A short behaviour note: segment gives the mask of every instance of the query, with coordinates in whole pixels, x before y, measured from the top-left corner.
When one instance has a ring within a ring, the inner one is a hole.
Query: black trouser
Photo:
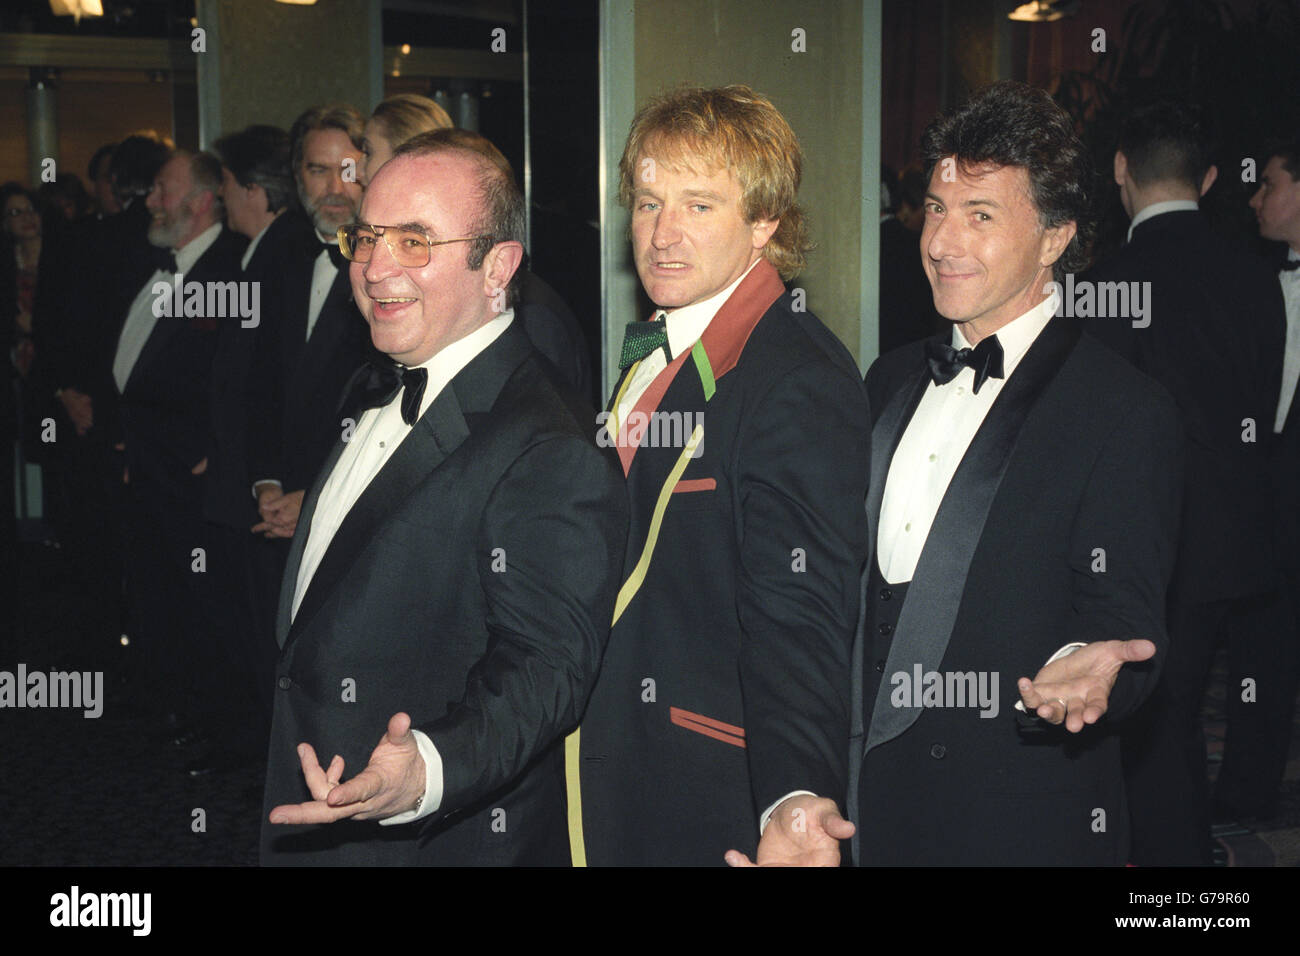
[[[1258,710],[1258,694],[1265,691],[1272,701],[1282,692],[1275,677],[1279,670],[1264,663],[1275,654],[1280,642],[1260,630],[1261,621],[1276,620],[1283,611],[1273,594],[1204,603],[1170,603],[1168,622],[1170,641],[1169,657],[1151,699],[1126,726],[1122,742],[1132,830],[1131,862],[1145,866],[1205,865],[1211,862],[1210,826],[1211,812],[1204,727],[1199,713],[1218,640],[1228,640],[1228,750],[1239,749],[1235,761],[1249,768],[1253,758],[1246,738],[1262,724],[1275,719],[1276,710]],[[1249,677],[1255,681],[1256,703],[1242,702],[1242,680]]]

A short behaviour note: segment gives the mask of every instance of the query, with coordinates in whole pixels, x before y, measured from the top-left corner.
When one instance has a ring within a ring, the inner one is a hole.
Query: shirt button
[[[887,601],[892,599],[892,589],[886,587],[879,590],[879,596],[882,601]]]
[[[893,633],[893,625],[887,622],[885,622],[878,625],[879,633],[885,637]]]
[[[931,747],[929,752],[931,757],[935,759],[943,759],[946,753],[946,747],[939,743],[935,743]]]
[[[906,531],[910,531],[912,526],[910,522],[909,522],[905,524],[904,529]]]
[[[929,461],[932,462],[938,461],[937,460],[938,455],[933,453],[929,455]]]
[[[382,440],[378,442],[378,445],[381,449],[386,447],[386,442]]]
[[[961,395],[965,393],[965,391],[964,387],[958,386],[956,390],[957,394]]]
[[[277,682],[278,686],[281,690],[288,690],[292,686],[292,682],[290,678],[286,676],[279,677]]]
[[[883,673],[886,665],[885,659],[880,659],[875,662],[875,670],[878,672]]]

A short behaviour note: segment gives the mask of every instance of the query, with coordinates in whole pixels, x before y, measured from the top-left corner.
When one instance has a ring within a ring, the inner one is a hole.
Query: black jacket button
[[[280,676],[277,681],[278,687],[282,690],[288,690],[292,685],[291,679],[287,676]]]
[[[935,759],[943,759],[946,753],[946,747],[939,743],[934,743],[930,749],[930,756]]]

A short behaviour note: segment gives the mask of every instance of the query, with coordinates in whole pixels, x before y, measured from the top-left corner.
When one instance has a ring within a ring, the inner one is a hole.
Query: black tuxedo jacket
[[[158,250],[148,243],[147,234],[151,218],[143,197],[137,197],[126,210],[100,220],[88,220],[75,224],[65,235],[65,242],[43,258],[37,292],[35,335],[38,356],[48,375],[48,390],[72,387],[92,397],[94,424],[90,437],[107,444],[119,439],[118,390],[111,371],[121,330],[134,297],[154,271]],[[76,435],[61,406],[56,405],[60,434]]]
[[[294,748],[306,740],[322,755],[342,754],[349,777],[363,769],[393,713],[404,710],[432,740],[443,761],[444,787],[440,810],[417,823],[382,827],[373,821],[290,827],[262,824],[262,862],[269,864],[567,864],[562,734],[576,724],[600,664],[626,541],[628,504],[615,457],[594,445],[594,411],[554,379],[521,330],[513,324],[444,388],[347,514],[289,623],[298,570],[320,491],[344,446],[340,440],[305,500],[282,585],[278,635],[281,648],[264,809],[310,799]],[[355,702],[345,700],[348,681],[353,681]]]
[[[1138,224],[1128,244],[1083,277],[1094,282],[1150,282],[1149,326],[1135,329],[1129,317],[1090,318],[1085,327],[1161,384],[1174,396],[1186,431],[1185,488],[1181,538],[1171,596],[1185,602],[1206,602],[1270,590],[1276,582],[1273,536],[1275,514],[1270,494],[1269,462],[1285,335],[1285,312],[1276,276],[1250,251],[1217,234],[1198,210],[1163,213]],[[1246,419],[1254,422],[1254,441],[1243,441]]]
[[[320,250],[307,219],[288,210],[268,225],[239,281],[257,288],[257,324],[245,326],[243,320],[231,319],[221,322],[212,367],[210,409],[213,441],[205,486],[205,517],[231,528],[247,531],[259,519],[251,488],[248,457],[249,436],[268,415],[258,404],[259,397],[276,391],[276,359],[283,318],[285,278],[311,247]],[[257,374],[268,378],[264,388],[258,388]]]
[[[195,317],[162,317],[157,320],[121,392],[120,403],[127,462],[132,482],[143,481],[173,497],[190,498],[200,493],[203,479],[190,472],[211,450],[210,375],[219,327],[232,319],[206,314],[207,300],[205,295],[205,314]],[[239,261],[246,243],[242,237],[223,228],[217,238],[183,278],[184,283],[231,282],[239,280]]]
[[[278,479],[286,492],[309,488],[344,430],[339,405],[345,388],[355,370],[376,353],[370,339],[368,326],[354,303],[347,268],[340,269],[308,339],[306,332],[314,264],[324,246],[305,244],[294,260],[284,266],[283,307],[273,338],[256,363],[254,403],[263,413],[255,417],[250,437],[249,480]]]
[[[695,350],[675,358],[628,415],[628,439],[644,430],[637,446],[620,447],[631,501],[631,528],[623,586],[605,662],[580,732],[582,817],[587,859],[593,865],[722,865],[725,850],[755,851],[760,813],[787,792],[806,790],[839,799],[845,790],[849,655],[857,609],[857,578],[867,546],[862,502],[868,473],[867,409],[856,365],[844,347],[811,313],[796,311],[775,269],[764,259],[751,271],[710,323]],[[683,440],[698,430],[702,437],[694,458]],[[648,429],[631,416],[661,414]]]
[[[859,832],[854,840],[856,860],[871,865],[1118,864],[1125,862],[1127,818],[1115,725],[1150,693],[1166,648],[1165,592],[1173,564],[1180,489],[1179,430],[1175,406],[1166,392],[1081,331],[1076,320],[1056,317],[1047,324],[1001,391],[958,468],[935,517],[884,661],[873,660],[861,622],[854,651],[852,765],[849,805]],[[1077,736],[1016,717],[1017,678],[1034,675],[1064,643],[1139,637],[1156,642],[1155,661],[1124,666],[1111,695],[1109,713]],[[884,485],[895,450],[929,382],[923,341],[878,358],[866,375],[873,412],[871,491],[867,500],[873,563]],[[998,716],[987,719],[972,707],[894,707],[892,674],[911,674],[918,664],[923,672],[997,672]]]

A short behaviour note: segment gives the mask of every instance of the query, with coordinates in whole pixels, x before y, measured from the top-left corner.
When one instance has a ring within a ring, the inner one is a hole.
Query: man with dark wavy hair
[[[1167,646],[1163,601],[1172,566],[1180,490],[1178,417],[1169,395],[1092,339],[1061,308],[1059,281],[1086,261],[1089,168],[1068,116],[1042,91],[1008,81],[988,88],[929,126],[922,141],[929,182],[921,244],[937,310],[954,324],[951,332],[886,353],[871,366],[866,381],[874,420],[868,517],[872,550],[863,580],[863,612],[855,651],[850,809],[858,826],[855,858],[864,865],[1117,865],[1126,862],[1128,825],[1116,725],[1148,695]]]
[[[679,90],[650,102],[635,118],[621,162],[620,196],[631,212],[632,257],[656,316],[627,326],[621,364],[625,371],[602,418],[601,440],[618,448],[632,502],[632,530],[606,658],[577,741],[570,745],[571,842],[577,859],[600,865],[716,865],[727,862],[835,864],[851,826],[838,812],[845,785],[849,653],[857,607],[856,581],[865,554],[866,408],[857,367],[841,343],[784,287],[802,268],[811,242],[797,200],[802,155],[791,127],[769,101],[744,86]],[[571,772],[581,768],[580,794]]]

